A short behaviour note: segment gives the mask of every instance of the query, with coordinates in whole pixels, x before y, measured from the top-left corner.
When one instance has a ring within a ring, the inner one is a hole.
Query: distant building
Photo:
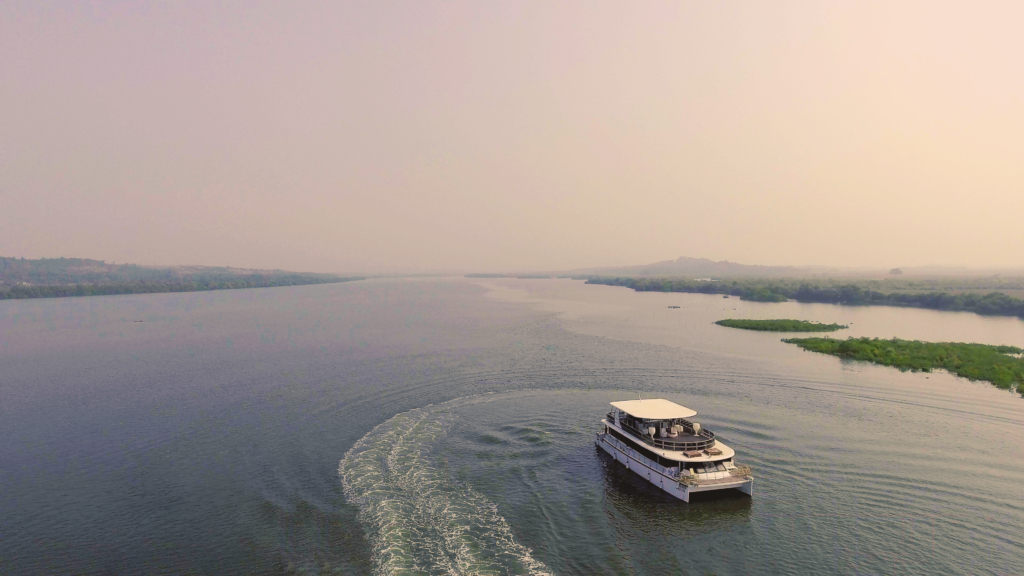
[[[890,276],[891,275],[903,275],[903,271],[898,268],[894,268],[889,271]]]

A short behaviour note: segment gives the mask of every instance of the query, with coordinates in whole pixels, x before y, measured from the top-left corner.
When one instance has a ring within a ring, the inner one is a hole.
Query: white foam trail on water
[[[515,541],[509,524],[498,512],[497,506],[471,487],[451,481],[446,458],[430,458],[429,451],[445,435],[451,421],[451,402],[399,414],[375,428],[352,447],[339,464],[339,473],[346,499],[360,508],[360,518],[366,528],[373,551],[374,574],[381,575],[416,573],[462,575],[477,574],[522,574],[548,576],[552,574],[544,564],[533,558],[530,550]]]

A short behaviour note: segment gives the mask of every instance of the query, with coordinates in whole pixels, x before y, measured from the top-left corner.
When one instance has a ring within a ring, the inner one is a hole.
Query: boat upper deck
[[[686,460],[709,458],[716,459],[729,458],[733,451],[724,445],[718,443],[713,432],[687,419],[697,414],[694,410],[664,399],[654,398],[625,401],[610,402],[615,409],[607,414],[607,423],[626,435],[622,438],[656,449],[661,456],[674,460]]]
[[[731,448],[713,438],[713,434],[705,429],[699,437],[692,434],[681,434],[674,438],[655,438],[645,435],[621,422],[616,424],[609,413],[608,418],[602,421],[611,433],[624,441],[640,446],[666,459],[681,462],[703,462],[732,459],[735,455],[735,451]]]
[[[686,419],[677,418],[658,422],[658,426],[646,426],[651,422],[626,415],[620,415],[617,425],[624,431],[648,445],[666,450],[688,452],[709,450],[715,448],[716,438],[714,433],[707,429],[697,427]],[[609,412],[606,416],[608,422],[616,423],[614,412]],[[674,432],[663,435],[659,431],[675,428]],[[650,436],[649,431],[651,427],[655,428],[655,434]]]

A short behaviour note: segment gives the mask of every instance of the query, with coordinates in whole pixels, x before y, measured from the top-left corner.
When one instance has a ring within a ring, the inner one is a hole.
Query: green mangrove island
[[[902,371],[918,371],[929,372],[933,369],[943,369],[953,374],[972,380],[987,381],[1002,389],[1010,389],[1014,386],[1024,396],[1024,360],[1021,347],[942,342],[938,343],[903,340],[895,338],[890,340],[863,337],[843,340],[817,337],[783,339],[783,342],[795,344],[806,350],[896,367]]]
[[[847,328],[849,326],[837,324],[824,324],[800,320],[786,319],[754,320],[748,319],[726,319],[715,322],[715,324],[727,327],[761,331],[794,332],[829,332]]]

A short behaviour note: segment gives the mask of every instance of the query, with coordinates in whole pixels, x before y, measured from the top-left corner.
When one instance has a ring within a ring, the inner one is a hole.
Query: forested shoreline
[[[214,281],[182,282],[145,282],[98,284],[44,285],[0,287],[0,299],[24,299],[152,293],[188,292],[218,290],[306,285],[344,282],[363,279],[358,277],[330,279],[299,277],[252,278],[218,282]]]
[[[983,315],[1015,316],[1024,318],[1024,300],[1016,298],[1002,292],[976,293],[952,293],[945,291],[919,292],[883,292],[872,288],[871,283],[850,281],[841,283],[830,280],[828,284],[812,282],[805,279],[780,279],[743,278],[732,280],[699,280],[666,278],[586,277],[586,283],[627,287],[639,291],[659,291],[730,295],[756,301],[785,301],[790,299],[805,303],[822,303],[852,305],[879,305],[922,308],[951,311],[968,311]]]
[[[276,270],[260,271],[222,267],[184,267],[170,268],[148,267],[129,264],[116,265],[94,260],[61,258],[32,260],[0,257],[0,299],[22,299],[203,291],[322,284],[361,280],[363,277],[343,277],[331,274],[299,273]]]

